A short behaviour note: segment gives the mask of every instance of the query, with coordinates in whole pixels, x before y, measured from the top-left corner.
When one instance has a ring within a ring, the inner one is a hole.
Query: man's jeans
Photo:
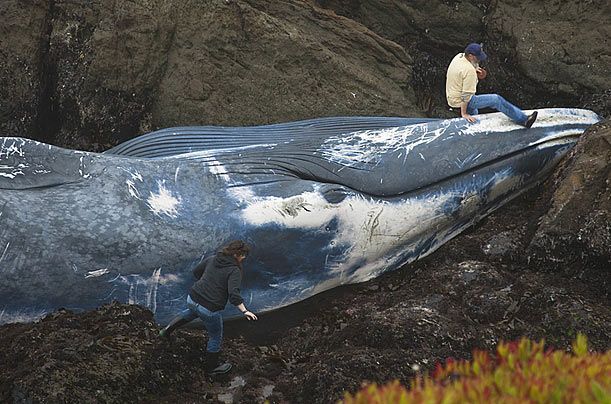
[[[507,101],[502,97],[496,94],[485,94],[481,95],[473,95],[467,106],[467,113],[470,115],[477,115],[480,108],[492,108],[506,115],[515,122],[519,124],[524,124],[527,119],[527,115],[520,109]]]
[[[201,319],[208,333],[207,351],[214,353],[220,351],[223,334],[223,320],[220,312],[213,312],[193,301],[189,295],[187,298],[187,309],[183,311],[179,314],[183,319],[191,321],[198,317]]]

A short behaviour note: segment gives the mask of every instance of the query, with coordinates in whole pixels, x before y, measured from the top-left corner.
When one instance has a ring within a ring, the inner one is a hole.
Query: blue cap
[[[483,44],[471,43],[465,48],[464,54],[471,54],[475,55],[478,59],[480,61],[484,61],[487,59],[487,55],[484,53],[483,48]]]

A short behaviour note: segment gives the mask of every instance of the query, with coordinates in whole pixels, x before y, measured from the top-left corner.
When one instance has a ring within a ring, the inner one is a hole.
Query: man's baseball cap
[[[478,59],[480,61],[484,61],[487,59],[487,55],[484,53],[483,48],[483,44],[471,43],[465,48],[464,54],[471,54],[475,55]]]

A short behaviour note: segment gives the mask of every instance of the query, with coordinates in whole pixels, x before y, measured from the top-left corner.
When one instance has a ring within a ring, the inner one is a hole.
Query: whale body
[[[248,308],[258,313],[278,309],[339,285],[366,281],[426,255],[503,204],[544,180],[587,128],[601,119],[594,112],[577,109],[543,109],[531,130],[516,125],[500,113],[477,116],[479,121],[366,117],[325,118],[281,124],[238,128],[216,127],[169,128],[138,137],[101,154],[64,149],[20,137],[0,137],[0,323],[34,320],[60,307],[76,310],[89,310],[114,300],[148,306],[162,324],[183,308],[192,279],[191,269],[229,239],[245,239],[253,248],[245,264],[242,295]],[[230,306],[223,315],[230,317],[241,314]]]

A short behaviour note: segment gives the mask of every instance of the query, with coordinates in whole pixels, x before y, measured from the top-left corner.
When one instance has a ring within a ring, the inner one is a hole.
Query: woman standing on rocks
[[[257,316],[245,308],[240,292],[240,288],[242,277],[242,263],[250,251],[250,247],[241,240],[235,240],[224,246],[218,253],[203,260],[193,271],[196,281],[191,288],[187,300],[187,309],[183,311],[164,328],[159,333],[161,337],[167,337],[176,329],[199,317],[202,321],[209,335],[206,354],[206,370],[209,375],[227,373],[233,366],[229,363],[221,363],[219,359],[223,334],[223,321],[221,313],[228,301],[235,306],[245,315],[248,320],[258,320]]]

